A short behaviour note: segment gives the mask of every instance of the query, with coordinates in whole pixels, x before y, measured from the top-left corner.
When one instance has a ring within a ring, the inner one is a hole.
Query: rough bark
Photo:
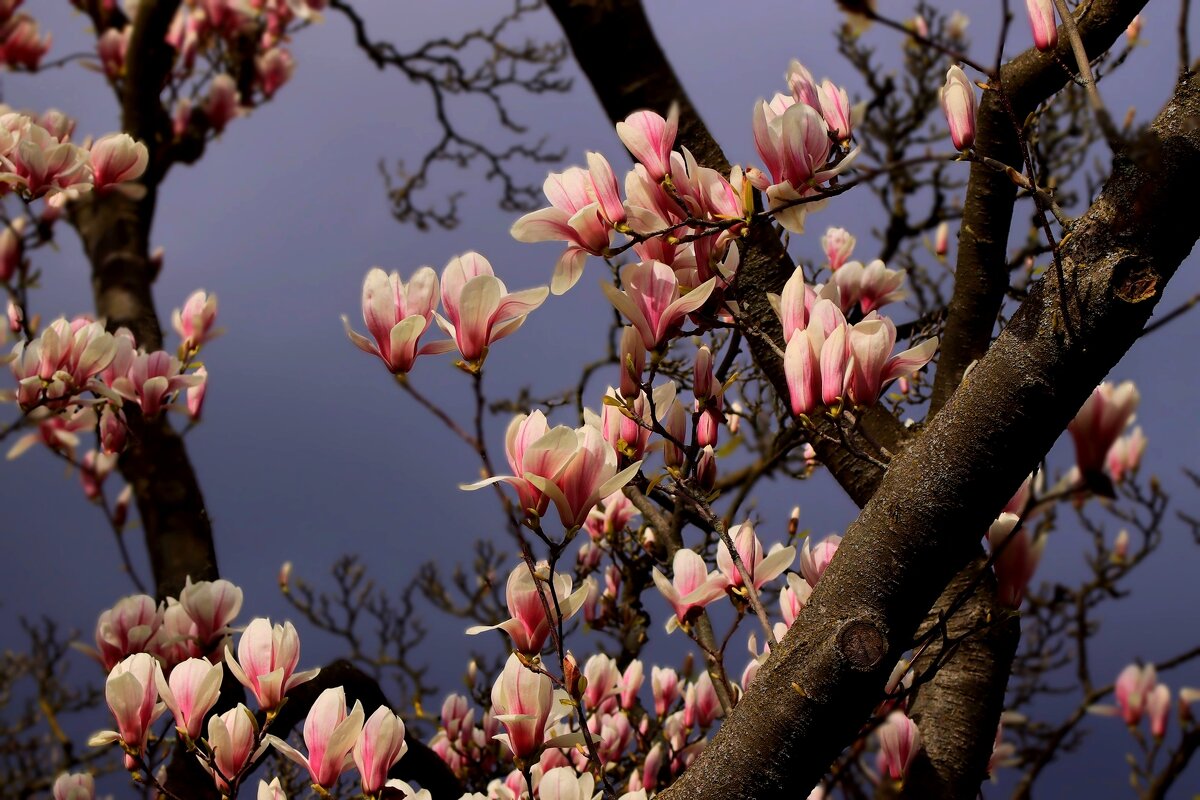
[[[1167,283],[1200,234],[1200,224],[1189,202],[1200,168],[1200,79],[1186,75],[1139,149],[1139,163],[1120,158],[1104,190],[1063,245],[1061,255],[1072,320],[1065,326],[1054,273],[1043,279],[943,410],[891,465],[876,494],[850,529],[812,598],[715,739],[663,798],[783,798],[815,783],[842,747],[852,740],[878,700],[890,666],[911,643],[926,611],[948,583],[977,554],[977,534],[1049,449],[1090,392],[1136,340]]]
[[[681,106],[679,143],[691,150],[708,167],[728,169],[727,159],[699,117],[650,28],[640,2],[577,3],[566,0],[550,0],[551,7],[567,35],[579,63],[611,120],[616,121],[643,107],[664,111],[675,101]],[[946,660],[918,698],[919,721],[930,752],[914,770],[913,787],[971,786],[970,797],[977,789],[991,751],[990,733],[996,729],[1002,708],[1004,692],[1019,633],[1017,625],[1009,624],[977,633]],[[792,263],[778,238],[766,224],[759,223],[743,246],[743,263],[738,277],[751,318],[778,341],[780,334],[774,315],[764,299],[767,291],[777,291],[792,271]],[[973,585],[972,593],[950,621],[951,633],[961,635],[973,621],[989,618],[997,609],[994,580],[990,574],[977,581],[978,563],[965,569],[938,599],[930,618],[938,620],[961,598],[955,587]],[[822,461],[860,508],[870,500],[883,476],[883,469],[837,445],[821,439],[816,445]],[[890,414],[872,408],[862,416],[862,425],[872,440],[896,454],[902,449],[909,434]],[[788,396],[781,365],[775,351],[751,337],[754,358],[782,398]],[[603,43],[618,38],[641,56],[635,61],[614,61]],[[918,668],[941,658],[941,644],[930,647]]]
[[[987,350],[1010,279],[1007,263],[1007,247],[1017,186],[1006,175],[978,162],[971,165],[959,234],[954,289],[948,312],[932,395],[930,417],[943,407],[958,385],[966,368]],[[984,91],[977,114],[975,151],[1024,172],[1018,129],[1030,113],[1064,87],[1072,77],[1074,62],[1068,37],[1063,34],[1055,50],[1043,53],[1032,47],[1002,67],[999,83],[1003,91]],[[1087,52],[1093,57],[1109,50],[1147,0],[1100,0],[1080,6],[1076,21]]]

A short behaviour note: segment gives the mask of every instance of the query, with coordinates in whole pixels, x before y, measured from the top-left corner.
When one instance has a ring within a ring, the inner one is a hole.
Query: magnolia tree
[[[1191,708],[1200,691],[1167,683],[1164,673],[1200,655],[1195,647],[1102,676],[1088,665],[1099,612],[1178,522],[1157,482],[1138,478],[1146,438],[1134,423],[1139,389],[1107,374],[1137,339],[1178,314],[1147,323],[1164,287],[1200,234],[1190,197],[1200,171],[1200,83],[1190,70],[1185,1],[1179,29],[1179,81],[1151,124],[1118,123],[1105,109],[1101,81],[1135,53],[1144,0],[1033,0],[1001,17],[994,46],[971,46],[965,16],[921,4],[902,19],[844,0],[840,79],[818,79],[799,61],[781,65],[782,82],[749,90],[745,104],[757,158],[732,166],[701,121],[634,1],[547,2],[629,154],[588,152],[585,164],[550,173],[538,195],[505,172],[511,159],[548,160],[539,147],[494,152],[456,128],[445,99],[472,94],[501,113],[501,87],[556,91],[563,46],[507,43],[508,27],[540,5],[519,3],[494,26],[407,53],[372,37],[364,17],[341,0],[76,1],[95,31],[95,51],[54,60],[50,38],[16,0],[0,7],[0,60],[24,72],[80,61],[100,71],[120,105],[122,131],[92,138],[58,110],[6,111],[0,118],[0,276],[8,295],[9,459],[38,446],[69,463],[106,519],[134,581],[123,533],[136,506],[154,579],[98,615],[93,654],[106,675],[102,693],[64,685],[57,665],[65,653],[52,627],[30,630],[34,652],[3,661],[4,687],[36,675],[33,710],[6,726],[5,781],[22,795],[93,798],[95,773],[126,773],[144,795],[174,798],[252,796],[561,798],[976,797],[986,777],[1008,772],[1015,797],[1028,797],[1047,764],[1077,746],[1086,719],[1127,731],[1133,794],[1165,798],[1200,744]],[[506,537],[480,546],[473,575],[426,569],[398,599],[376,589],[353,558],[338,563],[331,592],[279,574],[300,625],[254,615],[238,587],[219,577],[207,514],[176,423],[200,421],[209,374],[200,354],[217,332],[217,298],[197,291],[170,315],[179,342],[166,343],[150,289],[163,260],[147,244],[158,190],[173,165],[196,162],[222,129],[284,88],[294,66],[287,44],[325,12],[346,16],[366,56],[431,88],[446,137],[392,193],[398,216],[423,226],[456,224],[456,207],[423,205],[430,164],[484,162],[502,184],[515,240],[563,244],[542,271],[495,267],[466,240],[444,267],[366,272],[360,323],[346,319],[346,335],[478,461],[462,467],[463,490],[494,496]],[[584,273],[600,278],[614,324],[594,332],[609,354],[563,379],[577,387],[556,398],[495,399],[484,391],[490,353],[563,293],[590,291]],[[439,698],[414,659],[416,596],[471,623],[463,633],[506,645],[467,666],[467,691]],[[844,533],[823,538],[752,510],[764,480],[802,482],[825,469],[863,511]],[[44,322],[32,310],[38,253],[75,230],[91,265],[96,313]],[[1051,532],[1069,526],[1087,532],[1086,572],[1074,585],[1032,582]],[[460,420],[408,378],[439,363],[456,366],[475,412]],[[821,209],[874,196],[889,220],[875,250],[865,231],[823,226]],[[340,635],[349,659],[310,669],[299,648],[306,627]],[[57,720],[103,701],[112,728],[72,743]],[[871,23],[894,32],[899,70],[888,74],[858,36]],[[787,243],[818,238],[822,259],[794,263]],[[1046,455],[1066,430],[1075,461]],[[1056,718],[1041,701],[1066,692],[1072,704]],[[504,461],[487,446],[495,424],[504,426]],[[379,678],[394,672],[401,696],[386,698]],[[1024,239],[1009,232],[1017,212],[1032,220]],[[484,47],[483,65],[465,66],[472,45]],[[47,741],[27,732],[44,721],[56,734]],[[613,41],[638,58],[613,58]]]

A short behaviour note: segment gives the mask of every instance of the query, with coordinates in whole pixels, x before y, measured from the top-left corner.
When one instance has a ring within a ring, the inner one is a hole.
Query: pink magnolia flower
[[[1015,514],[1002,513],[989,529],[988,538],[991,549],[995,553],[1002,544],[1011,538],[996,558],[994,564],[998,587],[998,596],[1001,602],[1014,608],[1019,607],[1027,587],[1039,563],[1045,544],[1045,537],[1040,537],[1036,543],[1032,541],[1027,529],[1023,526],[1013,534],[1013,530],[1019,520]]]
[[[620,198],[620,194],[615,175],[610,164],[602,154],[595,152],[587,152],[587,157],[590,186],[590,194],[599,205],[600,212],[606,223],[613,228],[623,225],[626,219],[626,211]]]
[[[430,342],[418,350],[419,339],[429,327],[433,319],[438,293],[438,281],[436,273],[430,267],[421,267],[406,285],[395,271],[389,275],[379,268],[371,268],[364,281],[362,298],[363,318],[374,344],[350,328],[347,318],[342,317],[345,329],[352,342],[362,350],[378,356],[394,374],[404,374],[411,370],[417,355],[446,352],[454,347],[451,341]]]
[[[545,739],[545,729],[552,709],[553,691],[551,679],[545,674],[535,673],[523,665],[516,655],[512,654],[508,659],[502,672],[493,687],[491,694],[492,709],[496,718],[504,727],[507,732],[493,737],[506,745],[515,758],[528,759],[539,751]]]
[[[710,575],[702,557],[692,549],[681,548],[676,551],[672,564],[673,577],[670,581],[655,567],[652,574],[655,585],[675,610],[675,615],[667,621],[666,628],[669,633],[681,625],[689,623],[705,606],[720,598],[725,592],[726,579],[718,573]]]
[[[654,701],[655,715],[662,719],[679,698],[679,677],[674,669],[653,666],[651,673],[651,684]]]
[[[99,431],[102,450],[106,455],[116,455],[123,451],[126,440],[127,426],[123,413],[119,410],[114,410],[107,404],[101,411],[99,422]]]
[[[129,38],[132,31],[132,25],[127,25],[122,28],[107,28],[97,41],[97,51],[104,73],[110,80],[124,74]]]
[[[1057,44],[1058,37],[1053,0],[1026,0],[1026,5],[1035,45],[1040,51],[1052,50]]]
[[[517,491],[521,510],[539,517],[546,512],[550,499],[527,478],[532,475],[552,478],[560,473],[573,456],[577,445],[577,438],[573,429],[566,426],[550,427],[542,411],[536,410],[530,414],[515,417],[506,430],[505,445],[506,457],[513,475],[493,477],[473,484],[461,485],[462,489],[472,491],[497,482],[507,483]]]
[[[569,619],[581,608],[587,593],[587,586],[582,586],[573,592],[571,575],[556,573],[551,581],[553,594],[547,590],[547,582],[544,576],[535,581],[526,564],[520,563],[511,571],[506,584],[506,602],[511,618],[495,626],[473,626],[466,631],[469,636],[492,630],[501,630],[508,634],[517,650],[531,656],[540,653],[550,632],[550,620],[547,616],[542,600],[544,596],[552,616],[555,615],[555,598],[563,620]],[[539,566],[539,570],[548,570],[547,565],[543,561]]]
[[[830,285],[836,287],[839,293],[839,305],[846,314],[856,305],[861,305],[863,314],[867,314],[888,304],[904,298],[906,293],[902,288],[906,274],[905,270],[889,270],[882,260],[876,259],[865,267],[860,262],[854,261],[848,262],[831,277]]]
[[[91,747],[108,744],[119,740],[127,751],[125,762],[127,768],[134,768],[137,762],[130,753],[139,754],[144,752],[152,724],[165,711],[165,706],[158,703],[158,695],[154,677],[157,663],[152,655],[145,653],[137,653],[128,657],[113,667],[106,680],[105,693],[107,704],[117,723],[118,731],[103,731],[93,735],[89,741]]]
[[[68,142],[60,142],[53,134],[24,115],[10,114],[0,118],[0,123],[15,127],[16,145],[6,152],[10,172],[4,177],[23,186],[31,198],[45,196],[47,205],[57,207],[91,189],[92,185],[88,151]]]
[[[324,788],[331,787],[352,762],[351,751],[363,730],[364,712],[361,703],[356,701],[351,711],[347,713],[345,691],[341,686],[324,690],[311,707],[303,728],[303,738],[309,755],[305,756],[282,740],[272,735],[265,737],[279,753],[307,769],[314,784]]]
[[[95,450],[89,450],[84,456],[79,466],[81,483],[86,499],[95,500],[100,497],[103,485],[108,476],[116,466],[117,459],[115,455],[105,454]]]
[[[867,318],[850,328],[850,349],[854,359],[849,386],[849,395],[852,402],[861,406],[873,405],[877,400],[884,386],[895,378],[910,374],[925,365],[932,359],[938,344],[937,337],[929,339],[914,347],[894,355],[892,353],[896,337],[896,329],[890,318],[882,317],[872,312]]]
[[[916,724],[901,711],[897,710],[891,712],[878,730],[879,750],[877,757],[877,768],[880,774],[889,776],[892,780],[903,780],[911,763],[921,748],[921,736]]]
[[[1157,674],[1153,663],[1140,668],[1137,664],[1130,664],[1122,670],[1115,683],[1115,697],[1120,713],[1126,724],[1132,726],[1137,725],[1147,708],[1147,704],[1157,684]]]
[[[240,775],[244,767],[265,749],[265,743],[255,753],[256,725],[252,712],[244,705],[239,703],[237,707],[220,714],[215,714],[209,719],[207,729],[207,741],[213,752],[213,776],[216,787],[223,792],[228,789],[227,779],[231,780]]]
[[[612,764],[620,761],[634,735],[634,730],[627,715],[623,712],[617,711],[612,713],[598,713],[589,717],[588,726],[596,743],[597,753],[602,764]],[[582,768],[586,763],[586,756],[575,750],[576,763]]]
[[[838,535],[830,535],[813,548],[811,537],[806,537],[800,553],[800,561],[801,571],[805,579],[810,586],[815,588],[839,547],[842,537]]]
[[[18,384],[17,399],[22,406],[28,408],[37,404],[40,399],[52,400],[61,398],[87,387],[89,379],[105,370],[117,355],[117,344],[112,334],[106,332],[102,324],[81,317],[69,322],[64,318],[59,318],[43,329],[37,338],[29,342],[21,341],[13,348],[10,369]]]
[[[57,777],[52,788],[53,800],[95,800],[95,784],[93,776],[87,773],[63,773]]]
[[[974,144],[976,119],[976,100],[974,88],[960,67],[954,64],[948,70],[945,84],[939,91],[939,99],[947,119],[953,144],[959,151],[968,149]]]
[[[276,47],[267,50],[257,57],[255,61],[258,82],[264,96],[270,98],[285,84],[291,79],[295,69],[295,61],[288,49]]]
[[[1100,383],[1067,426],[1075,445],[1077,465],[1085,477],[1100,472],[1105,465],[1106,456],[1123,431],[1134,419],[1140,395],[1133,381],[1127,381],[1115,386],[1109,382]]]
[[[182,735],[194,740],[199,736],[205,715],[218,700],[224,671],[220,664],[212,664],[203,659],[190,658],[171,668],[169,681],[160,665],[156,665],[155,680],[158,691],[164,703],[174,716],[177,731]]]
[[[288,800],[287,796],[282,786],[278,777],[276,777],[269,783],[264,780],[260,780],[257,792],[257,800]]]
[[[625,326],[623,330],[620,344],[621,374],[619,389],[621,397],[628,399],[636,397],[642,392],[640,385],[642,375],[645,365],[645,346],[637,329],[632,326]]]
[[[632,324],[641,336],[644,346],[648,349],[657,349],[680,325],[687,315],[699,309],[709,298],[715,285],[714,277],[686,293],[682,293],[674,270],[662,262],[648,261],[628,265],[622,269],[620,278],[624,291],[606,283],[601,287],[609,300]]]
[[[156,653],[162,661],[165,668],[169,668],[188,659],[202,655],[196,636],[197,625],[188,615],[186,609],[174,598],[168,598],[157,640]]]
[[[149,153],[145,144],[135,140],[126,133],[114,133],[101,138],[94,143],[90,150],[90,161],[93,177],[94,190],[102,192],[121,183],[137,180],[143,174],[148,164]]]
[[[561,173],[551,173],[542,186],[552,206],[522,216],[512,227],[511,235],[520,242],[565,241],[569,246],[557,262],[550,289],[553,294],[559,295],[570,289],[579,279],[587,254],[599,255],[606,251],[611,241],[612,229],[602,215],[599,202],[595,199],[590,173],[578,167],[572,167]]]
[[[183,374],[180,360],[163,351],[136,354],[127,375],[115,379],[111,387],[118,395],[139,405],[144,416],[148,418],[156,417],[163,409],[169,396],[181,390],[199,383],[203,379],[193,374]]]
[[[488,260],[478,253],[469,252],[451,260],[442,273],[441,295],[445,316],[435,314],[439,326],[453,338],[464,361],[475,366],[482,364],[490,344],[511,334],[521,327],[528,314],[543,303],[549,293],[545,286],[509,293],[503,281],[496,277]]]
[[[853,113],[846,90],[833,84],[829,79],[825,79],[817,89],[821,107],[822,114],[832,136],[839,142],[846,142],[852,137],[852,119]]]
[[[1146,699],[1146,711],[1149,721],[1152,736],[1160,740],[1165,736],[1171,708],[1171,691],[1166,685],[1160,683],[1151,690]]]
[[[650,402],[644,391],[639,392],[628,401],[623,401],[619,398],[615,389],[608,387],[605,394],[605,401],[596,423],[605,441],[609,443],[617,453],[632,459],[642,459],[650,439],[652,422]]]
[[[9,281],[20,267],[22,251],[22,235],[28,222],[26,217],[18,217],[14,222],[4,225],[4,230],[0,234],[0,284]]]
[[[474,720],[474,712],[465,696],[457,694],[450,694],[444,700],[441,711],[441,721],[443,730],[452,741],[458,741],[465,744],[470,738]]]
[[[621,681],[620,704],[623,709],[629,710],[637,703],[637,694],[644,681],[644,666],[640,659],[634,659],[629,664],[622,675]]]
[[[262,711],[272,711],[278,707],[284,695],[294,687],[315,677],[320,670],[294,673],[299,657],[299,638],[294,626],[289,622],[272,627],[269,618],[255,618],[246,628],[241,636],[238,647],[238,658],[234,659],[232,652],[227,646],[225,653],[226,662],[234,676],[253,693]]]
[[[228,580],[192,582],[189,576],[177,599],[196,626],[195,637],[202,647],[208,646],[215,638],[222,637],[231,631],[230,625],[241,609],[243,600],[243,591]]]
[[[702,671],[697,679],[693,682],[689,683],[685,692],[684,711],[684,722],[687,727],[708,728],[713,721],[722,715],[722,710],[711,677],[707,671]]]
[[[7,21],[0,30],[0,62],[12,67],[21,67],[34,72],[38,67],[42,58],[51,46],[52,37],[49,33],[41,40],[37,20],[26,14],[20,12]]]
[[[770,554],[764,557],[762,546],[751,523],[747,522],[730,528],[728,534],[733,541],[743,565],[749,574],[755,589],[759,589],[789,568],[795,559],[797,549],[793,546],[783,547],[778,544],[771,549]],[[733,560],[727,546],[723,541],[718,545],[717,558],[717,566],[724,579],[726,588],[738,590],[744,587],[742,575]]]
[[[592,800],[595,786],[595,780],[590,773],[586,772],[581,775],[571,766],[562,766],[548,770],[537,784],[537,795],[540,800]]]
[[[586,680],[586,688],[583,695],[583,701],[586,708],[592,711],[613,711],[617,706],[622,684],[621,671],[613,659],[603,654],[596,654],[589,657],[584,667],[583,675]]]
[[[633,113],[623,121],[616,124],[617,135],[630,152],[645,168],[651,180],[655,182],[661,181],[670,169],[670,156],[678,130],[679,108],[673,103],[666,119],[652,111],[644,110]]]
[[[705,443],[697,458],[695,470],[695,475],[698,485],[706,491],[712,491],[716,484],[717,472],[716,458],[712,443]],[[702,424],[712,412],[705,412],[701,419]],[[704,441],[699,432],[697,436],[698,441]],[[711,440],[715,443],[715,437]]]
[[[836,272],[847,262],[851,255],[857,239],[843,228],[829,227],[821,239],[821,245],[829,264],[830,270]]]
[[[818,108],[803,102],[792,102],[777,95],[771,103],[760,100],[752,117],[752,124],[756,148],[771,177],[771,186],[790,182],[795,189],[803,187],[819,173],[828,160],[832,147],[829,137],[829,129]]]
[[[620,490],[602,499],[600,505],[592,509],[584,526],[593,539],[597,541],[606,537],[623,531],[632,519],[640,513],[633,504]]]
[[[240,97],[235,80],[228,73],[221,73],[212,79],[203,108],[209,124],[216,133],[220,134],[231,121],[241,114]]]
[[[812,587],[806,579],[795,573],[787,573],[787,586],[781,590],[779,601],[784,623],[789,629],[811,597]]]
[[[1120,483],[1127,474],[1131,474],[1137,471],[1147,443],[1140,426],[1136,426],[1128,435],[1118,438],[1109,449],[1105,459],[1106,470],[1114,483]]]
[[[532,474],[527,478],[538,488],[553,500],[564,528],[571,530],[582,527],[591,511],[602,498],[607,497],[620,490],[637,474],[642,462],[638,461],[618,472],[617,454],[595,426],[586,424],[575,430],[577,445],[575,454],[559,473],[551,479]]]
[[[844,396],[851,374],[849,327],[840,309],[829,299],[823,298],[813,302],[807,326],[803,330],[795,329],[787,343],[784,360],[785,376],[788,384],[792,411],[797,415],[810,413],[822,404],[833,405]]]
[[[172,325],[182,341],[181,348],[188,353],[199,350],[201,346],[216,337],[220,332],[212,330],[217,316],[217,298],[215,294],[211,295],[199,289],[188,297],[182,309],[175,309],[172,314]]]
[[[935,254],[940,257],[946,256],[948,252],[949,242],[949,224],[944,221],[938,225],[935,235]]]
[[[99,659],[106,672],[110,672],[117,664],[133,654],[144,652],[154,652],[156,635],[163,622],[163,608],[152,598],[146,595],[133,595],[121,599],[111,608],[100,614],[95,631],[95,638]]]
[[[360,773],[362,790],[365,795],[373,795],[382,790],[387,782],[388,771],[408,750],[405,740],[405,727],[401,718],[385,706],[380,706],[367,720],[353,746],[352,754],[353,760]]]
[[[200,366],[195,370],[194,375],[201,380],[186,389],[186,406],[189,417],[194,422],[198,422],[201,416],[208,386],[208,375],[206,367]]]

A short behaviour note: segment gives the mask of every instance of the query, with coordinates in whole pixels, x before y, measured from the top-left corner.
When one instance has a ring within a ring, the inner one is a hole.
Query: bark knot
[[[876,623],[866,620],[851,620],[842,626],[837,638],[838,651],[854,671],[869,672],[878,666],[888,651],[887,637]]]

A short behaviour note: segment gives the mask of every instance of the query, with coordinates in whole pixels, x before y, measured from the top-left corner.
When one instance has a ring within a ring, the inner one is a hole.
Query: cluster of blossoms
[[[552,500],[555,505],[562,525],[569,531],[583,526],[598,503],[626,485],[638,471],[642,462],[638,461],[618,471],[618,453],[596,425],[587,423],[575,429],[562,425],[551,428],[543,412],[515,417],[507,429],[505,443],[506,457],[514,475],[493,477],[462,487],[472,490],[500,482],[508,484],[517,492],[521,510],[530,518],[540,518],[545,514]]]
[[[357,347],[380,358],[392,373],[402,376],[411,370],[417,355],[458,351],[465,369],[479,371],[492,343],[513,333],[523,324],[528,314],[540,306],[547,296],[545,286],[511,293],[502,280],[496,277],[490,262],[478,253],[470,252],[450,260],[442,272],[439,296],[444,314],[436,312],[439,295],[439,280],[433,268],[423,267],[415,272],[407,284],[394,272],[389,275],[379,268],[372,269],[364,280],[362,303],[363,319],[374,342],[352,330],[343,316],[347,334]],[[434,341],[421,346],[419,340],[435,319],[438,325],[451,339]]]
[[[629,299],[621,301],[612,293],[608,296],[634,322],[648,347],[658,347],[668,327],[706,302],[712,292],[732,282],[738,265],[737,247],[729,247],[744,231],[753,210],[753,189],[766,192],[771,212],[788,230],[803,233],[804,216],[821,190],[850,165],[851,115],[847,93],[827,80],[818,85],[803,66],[794,61],[787,76],[791,94],[756,103],[752,121],[757,149],[766,169],[733,167],[728,176],[700,164],[687,149],[673,150],[678,127],[678,112],[673,107],[666,118],[652,111],[638,111],[616,126],[616,133],[638,162],[624,177],[624,200],[611,164],[601,153],[588,153],[588,168],[576,167],[548,176],[543,189],[552,206],[525,215],[513,225],[512,235],[522,242],[564,241],[569,245],[557,262],[550,289],[561,295],[578,281],[588,255],[607,257],[631,248],[641,261],[625,268],[621,280]],[[616,234],[627,237],[627,244],[613,247]]]
[[[37,21],[26,13],[16,11],[24,0],[3,0],[0,4],[0,65],[15,70],[22,69],[34,72],[51,46],[52,36],[48,33],[42,39]]]
[[[148,151],[143,143],[134,141],[128,134],[116,133],[79,145],[70,141],[76,123],[60,112],[50,110],[38,117],[0,107],[0,196],[15,192],[28,201],[43,197],[53,218],[65,203],[87,193],[119,191],[135,196],[144,190],[134,182],[142,175],[148,165]],[[11,239],[5,246],[12,248]]]
[[[62,317],[49,324],[33,340],[17,342],[7,359],[18,389],[7,394],[38,428],[18,440],[8,454],[11,460],[39,441],[70,458],[79,441],[76,432],[97,429],[101,449],[84,459],[101,466],[101,457],[114,457],[126,447],[129,403],[136,407],[142,418],[153,419],[170,407],[175,399],[184,396],[186,412],[195,421],[201,416],[207,389],[207,370],[191,361],[203,345],[220,333],[214,327],[217,309],[216,298],[198,290],[174,314],[175,328],[181,339],[180,358],[164,351],[147,352],[137,346],[133,336],[125,327],[109,334],[101,323],[81,316],[69,321]],[[90,477],[101,482],[108,470],[96,469]]]
[[[174,135],[180,139],[192,131],[221,133],[231,121],[259,102],[269,100],[293,76],[295,60],[285,45],[295,29],[318,19],[326,0],[205,0],[181,3],[167,31],[164,43],[174,51],[171,80],[180,85],[195,76],[198,63],[207,70],[215,62],[218,71],[199,83],[192,94],[180,94],[173,112]],[[126,79],[128,50],[137,4],[126,0],[119,13],[114,7],[100,17],[109,24],[97,36],[96,51],[102,70],[111,82]],[[236,64],[225,57],[229,53],[245,53],[247,42],[252,45],[252,60]],[[242,70],[249,66],[253,71],[251,82],[221,69]],[[238,86],[252,88],[252,94],[244,96]]]
[[[1075,447],[1076,465],[1064,480],[1069,484],[1086,486],[1102,493],[1111,494],[1111,484],[1116,484],[1137,471],[1147,443],[1140,426],[1125,432],[1133,424],[1140,395],[1132,380],[1116,385],[1106,382],[1097,387],[1068,426]]]
[[[96,656],[108,674],[104,694],[118,729],[95,734],[90,741],[94,747],[118,742],[124,751],[127,769],[141,769],[153,723],[169,709],[178,735],[209,772],[218,790],[232,797],[247,770],[269,745],[307,769],[314,785],[328,790],[352,764],[360,773],[363,794],[374,797],[388,785],[387,772],[406,753],[404,722],[388,708],[381,707],[368,717],[357,702],[349,712],[342,687],[327,688],[312,705],[302,730],[307,756],[267,731],[291,690],[317,676],[318,670],[297,672],[300,652],[299,635],[290,622],[274,625],[266,618],[255,618],[241,631],[236,656],[228,643],[243,600],[243,591],[226,580],[188,582],[178,596],[160,605],[146,595],[127,596],[101,615],[96,628]],[[226,668],[254,696],[260,715],[242,704],[224,712],[214,713]],[[64,776],[63,791],[82,792],[90,800],[94,786],[82,776]],[[282,793],[277,780],[259,785],[259,797],[281,798]]]
[[[1130,729],[1135,729],[1144,717],[1148,720],[1149,731],[1156,741],[1160,741],[1166,736],[1172,705],[1172,692],[1166,684],[1159,682],[1156,667],[1152,664],[1143,665],[1131,664],[1124,668],[1118,676],[1114,685],[1114,695],[1117,706],[1093,705],[1088,710],[1102,716],[1119,716]],[[1200,699],[1200,689],[1182,686],[1178,693],[1178,714],[1181,725],[1190,729],[1194,728],[1196,721],[1191,706]]]
[[[485,794],[463,795],[500,800],[515,800],[524,796],[591,799],[593,785],[581,732],[569,730],[562,720],[568,708],[577,703],[587,712],[589,734],[605,773],[625,767],[627,792],[621,798],[644,798],[666,784],[688,766],[702,748],[715,721],[723,714],[711,676],[703,671],[693,680],[682,678],[674,668],[651,668],[652,704],[643,704],[641,694],[646,678],[644,663],[635,658],[622,670],[612,658],[599,653],[588,658],[581,670],[569,655],[566,688],[555,689],[552,677],[515,653],[507,661],[490,694],[490,705],[479,717],[466,696],[450,694],[442,704],[441,725],[430,745],[459,778],[494,773],[512,765],[507,777],[490,779]],[[529,770],[533,792],[526,794],[524,768]]]
[[[897,334],[894,322],[878,313],[879,308],[901,297],[904,272],[889,270],[879,259],[864,267],[857,261],[847,261],[854,239],[841,229],[830,229],[823,240],[832,272],[829,282],[815,287],[806,285],[802,268],[797,268],[779,296],[770,297],[780,319],[786,344],[784,363],[793,414],[806,415],[823,406],[836,410],[844,405],[871,406],[877,401],[883,388],[891,381],[915,372],[930,361],[938,344],[934,337],[908,350],[893,355]],[[861,319],[851,324],[846,317]]]

